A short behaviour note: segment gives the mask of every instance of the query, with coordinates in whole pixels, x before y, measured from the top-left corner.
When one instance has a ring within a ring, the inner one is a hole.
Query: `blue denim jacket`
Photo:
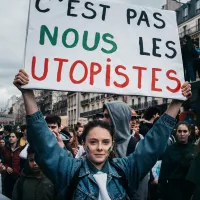
[[[49,130],[41,112],[37,112],[32,115],[27,117],[27,133],[29,144],[35,148],[35,157],[36,161],[46,175],[56,186],[61,195],[61,199],[67,199],[67,189],[70,184],[70,182],[76,171],[79,170],[79,176],[80,180],[74,194],[74,199],[81,200],[90,200],[88,199],[98,200],[99,188],[94,178],[91,173],[87,163],[84,159],[80,160],[68,157],[66,151],[59,147],[55,137],[50,130]],[[128,181],[129,191],[133,192],[136,190],[140,180],[145,176],[154,165],[160,155],[164,153],[168,139],[176,122],[173,118],[166,114],[163,114],[146,136],[138,145],[136,151],[127,157],[113,159],[113,163],[124,172]],[[120,200],[127,199],[126,191],[119,182],[120,176],[117,172],[115,167],[108,162],[108,167],[107,190],[111,199]]]

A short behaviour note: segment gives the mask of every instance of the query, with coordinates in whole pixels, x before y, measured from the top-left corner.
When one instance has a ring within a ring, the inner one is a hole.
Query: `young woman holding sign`
[[[46,175],[56,186],[61,199],[82,199],[87,200],[91,199],[98,200],[116,200],[123,199],[123,200],[131,198],[134,192],[137,188],[140,181],[149,171],[154,165],[160,155],[164,153],[167,142],[175,124],[175,118],[183,102],[178,100],[171,101],[172,102],[167,110],[160,118],[142,141],[138,144],[136,152],[124,158],[113,158],[110,156],[114,145],[114,133],[112,127],[105,121],[93,121],[88,123],[85,128],[83,134],[83,145],[86,152],[86,157],[81,160],[69,158],[64,150],[60,148],[56,139],[49,130],[41,112],[38,109],[33,92],[34,91],[21,89],[21,86],[27,84],[29,80],[28,76],[24,70],[22,70],[15,76],[14,85],[21,90],[24,100],[27,117],[27,134],[29,143],[35,150],[36,161]],[[189,98],[191,95],[191,86],[186,82],[181,89],[184,96]],[[61,141],[59,134],[57,134],[57,140]],[[131,110],[130,112],[130,120],[131,118]]]

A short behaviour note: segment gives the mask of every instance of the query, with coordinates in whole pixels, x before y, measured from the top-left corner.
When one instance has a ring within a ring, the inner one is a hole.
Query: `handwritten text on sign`
[[[181,85],[184,80],[180,47],[175,13],[171,11],[166,11],[144,7],[98,0],[93,1],[63,0],[52,1],[46,0],[31,0],[28,32],[25,62],[25,69],[30,75],[30,83],[26,88],[92,92],[105,93],[113,93],[131,95],[142,95],[171,98],[183,98],[180,92]]]

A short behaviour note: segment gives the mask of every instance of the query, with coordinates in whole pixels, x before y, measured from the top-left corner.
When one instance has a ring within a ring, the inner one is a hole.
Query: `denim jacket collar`
[[[89,166],[88,165],[87,158],[84,158],[83,161],[83,167],[80,168],[79,177],[83,177],[87,175],[91,175],[91,171]],[[107,166],[106,166],[108,170],[108,177],[111,177],[109,176],[119,178],[121,177],[117,172],[115,168],[111,165],[109,161],[106,162]]]

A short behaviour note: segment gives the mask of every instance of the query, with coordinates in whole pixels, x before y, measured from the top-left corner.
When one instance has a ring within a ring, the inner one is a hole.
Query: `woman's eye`
[[[104,141],[103,143],[107,145],[108,143],[109,145],[109,141]]]
[[[90,141],[90,144],[96,144],[96,141]]]

